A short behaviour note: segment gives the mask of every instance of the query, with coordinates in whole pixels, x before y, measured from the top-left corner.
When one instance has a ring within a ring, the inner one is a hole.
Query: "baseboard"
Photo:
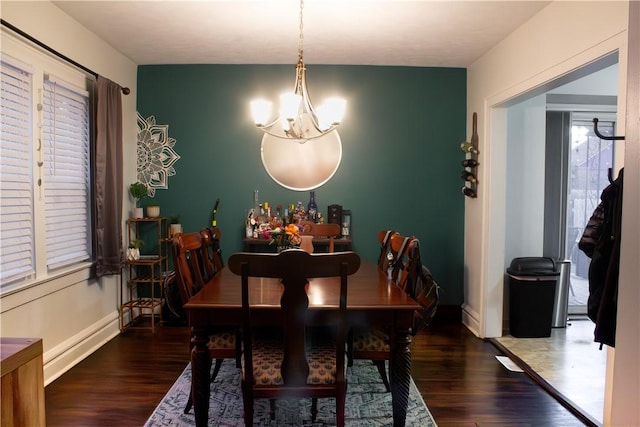
[[[476,312],[471,310],[468,305],[463,305],[462,310],[462,324],[469,329],[472,333],[478,337],[480,337],[480,328],[479,319]]]
[[[107,342],[116,336],[120,333],[118,312],[114,311],[107,316],[66,340],[57,346],[45,352],[43,356],[44,362],[44,380],[45,386],[49,384],[58,378],[74,366],[83,360]]]

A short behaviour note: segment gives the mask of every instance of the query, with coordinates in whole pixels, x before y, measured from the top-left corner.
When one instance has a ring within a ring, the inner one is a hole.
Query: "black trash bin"
[[[507,270],[509,286],[509,329],[512,336],[520,338],[528,338],[549,337],[551,333],[554,301],[559,273],[556,263],[552,258],[542,257],[522,257],[513,259],[510,266]]]

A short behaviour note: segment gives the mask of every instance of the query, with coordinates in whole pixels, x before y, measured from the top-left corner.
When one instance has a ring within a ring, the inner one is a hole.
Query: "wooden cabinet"
[[[43,347],[41,339],[23,338],[0,338],[0,345],[1,359],[0,363],[1,375],[1,400],[0,415],[2,427],[45,426],[45,408],[43,358]]]
[[[121,331],[130,328],[142,328],[154,330],[156,326],[162,323],[162,308],[164,301],[163,289],[164,281],[167,275],[168,265],[167,223],[164,217],[129,219],[127,221],[129,242],[136,240],[143,240],[144,244],[142,248],[140,258],[136,260],[127,260],[126,274],[127,278],[127,286],[123,293],[123,301],[120,307],[120,315]]]

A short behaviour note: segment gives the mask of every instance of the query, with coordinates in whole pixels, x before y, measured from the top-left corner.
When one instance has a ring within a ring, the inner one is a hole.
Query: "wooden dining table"
[[[393,426],[405,426],[411,376],[411,358],[410,345],[412,340],[411,329],[413,325],[414,311],[421,307],[381,272],[373,262],[363,259],[359,270],[348,278],[347,305],[347,319],[350,327],[387,325],[393,329],[392,356],[390,363],[390,381],[392,397]],[[224,268],[185,304],[192,333],[191,345],[192,387],[196,425],[202,427],[207,426],[210,394],[210,380],[209,375],[212,362],[207,348],[208,332],[212,326],[231,325],[241,326],[241,277]],[[249,278],[250,303],[255,321],[264,324],[277,323],[276,314],[283,288],[278,279]],[[323,317],[337,311],[339,294],[340,278],[309,279],[308,291],[309,303],[309,323],[321,322]]]

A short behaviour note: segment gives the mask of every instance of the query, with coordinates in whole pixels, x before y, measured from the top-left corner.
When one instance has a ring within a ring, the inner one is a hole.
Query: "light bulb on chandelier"
[[[306,81],[306,67],[303,61],[303,0],[300,3],[299,26],[300,32],[298,52],[298,61],[296,65],[296,80],[293,92],[286,93],[280,96],[280,106],[279,115],[276,119],[271,118],[272,104],[269,100],[259,99],[252,101],[250,105],[253,118],[257,127],[266,133],[279,138],[290,139],[302,143],[308,140],[320,137],[334,130],[341,123],[346,107],[346,100],[339,98],[329,98],[315,110],[312,104],[308,92]]]

